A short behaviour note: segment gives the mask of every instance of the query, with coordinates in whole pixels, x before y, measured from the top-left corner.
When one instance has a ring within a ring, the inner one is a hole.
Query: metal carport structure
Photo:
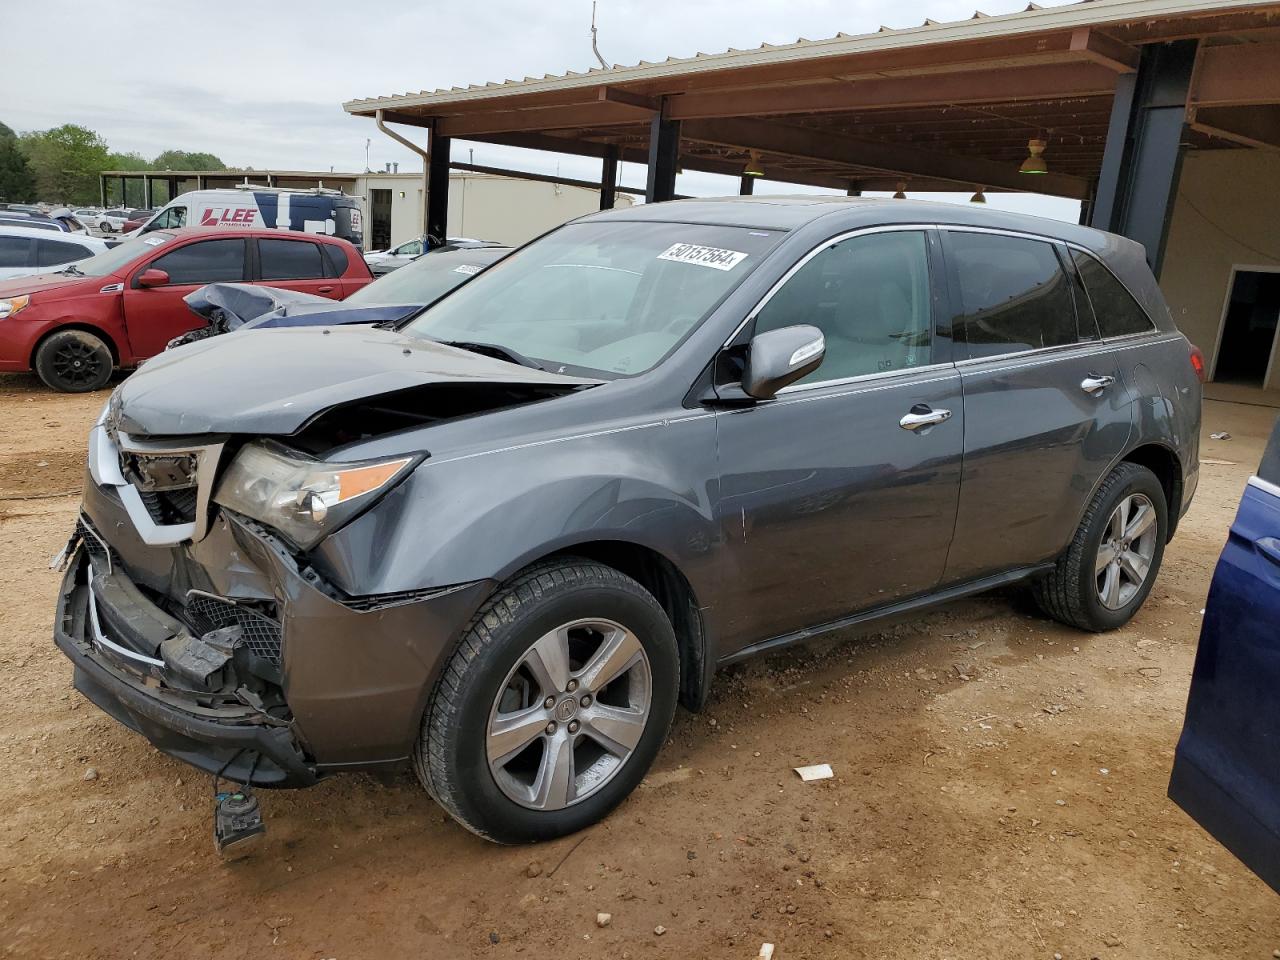
[[[739,176],[749,163],[759,164],[771,180],[849,190],[892,190],[904,182],[912,192],[977,189],[1030,191],[1081,200],[1089,221],[1143,240],[1157,263],[1182,151],[1280,146],[1280,3],[1212,0],[1088,0],[1073,5],[994,16],[976,13],[968,20],[779,45],[459,88],[350,101],[347,112],[429,130],[428,195],[448,169],[450,142],[457,138],[602,158],[603,204],[608,205],[619,159],[646,164],[649,202],[672,198],[678,168]],[[1018,173],[1031,139],[1043,139],[1050,172],[1036,177]],[[447,213],[436,195],[426,209],[427,232],[444,235]]]

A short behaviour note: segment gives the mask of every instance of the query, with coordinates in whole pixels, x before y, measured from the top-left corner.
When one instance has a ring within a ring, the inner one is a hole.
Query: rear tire
[[[1067,550],[1060,556],[1053,571],[1034,585],[1034,596],[1041,610],[1053,619],[1084,630],[1099,632],[1119,628],[1129,621],[1149,595],[1159,570],[1168,533],[1167,506],[1163,489],[1157,477],[1145,467],[1126,462],[1118,465],[1103,481],[1091,501]]]
[[[428,707],[414,755],[414,767],[424,788],[461,824],[484,838],[507,844],[547,840],[575,832],[603,818],[640,783],[670,730],[679,684],[679,661],[673,628],[661,606],[639,583],[611,568],[582,558],[534,565],[508,582],[476,614],[447,666]]]
[[[110,349],[101,337],[82,330],[64,330],[52,334],[39,344],[35,354],[33,367],[40,378],[50,388],[61,392],[78,393],[95,391],[107,385],[113,371],[113,357]]]

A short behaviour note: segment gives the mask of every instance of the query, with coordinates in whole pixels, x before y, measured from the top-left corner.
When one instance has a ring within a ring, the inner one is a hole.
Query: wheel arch
[[[1147,442],[1136,447],[1124,455],[1120,462],[1134,463],[1151,471],[1158,478],[1165,495],[1168,518],[1167,542],[1173,538],[1181,513],[1181,503],[1184,486],[1183,468],[1179,456],[1169,447],[1159,442]]]
[[[75,330],[87,333],[99,337],[107,345],[112,357],[113,365],[118,367],[120,363],[120,355],[118,346],[113,337],[101,328],[85,322],[74,321],[60,324],[48,330],[40,336],[32,346],[28,360],[28,365],[31,370],[35,370],[35,359],[42,345],[51,337],[59,333]]]
[[[590,540],[562,547],[532,562],[537,563],[577,557],[595,561],[634,579],[654,596],[671,622],[679,650],[681,671],[679,693],[681,704],[690,710],[699,711],[705,703],[714,667],[714,659],[709,655],[706,627],[697,595],[690,581],[674,562],[658,551],[633,541],[615,540]]]

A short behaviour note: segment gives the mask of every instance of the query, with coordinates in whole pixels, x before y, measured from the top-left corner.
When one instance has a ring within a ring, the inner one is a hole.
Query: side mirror
[[[758,334],[748,344],[746,365],[742,378],[742,389],[748,396],[761,400],[772,399],[778,391],[807,375],[820,365],[825,355],[825,339],[821,330],[811,325],[794,325]]]
[[[170,276],[166,271],[155,268],[148,268],[141,273],[136,280],[139,287],[146,288],[164,286],[170,284]]]

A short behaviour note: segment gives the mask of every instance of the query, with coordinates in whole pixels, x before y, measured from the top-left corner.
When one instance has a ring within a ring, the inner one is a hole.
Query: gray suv
[[[961,206],[821,198],[740,198],[657,204],[585,217],[525,247],[397,328],[264,329],[191,344],[154,359],[117,389],[92,432],[82,514],[67,549],[54,633],[84,695],[167,753],[232,780],[263,786],[305,786],[335,772],[412,764],[427,791],[468,829],[506,843],[556,837],[599,820],[639,783],[665,739],[677,701],[699,709],[718,667],[832,630],[866,625],[997,586],[1025,580],[1047,615],[1088,631],[1123,625],[1145,601],[1198,478],[1199,353],[1177,332],[1139,245],[1091,229]]]

